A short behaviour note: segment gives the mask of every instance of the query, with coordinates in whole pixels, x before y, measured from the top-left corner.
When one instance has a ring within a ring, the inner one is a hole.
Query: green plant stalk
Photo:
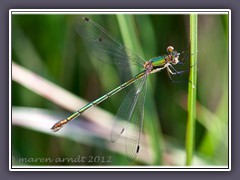
[[[191,14],[190,17],[190,66],[192,67],[190,70],[189,80],[188,95],[188,117],[186,133],[186,165],[188,166],[192,164],[193,160],[194,149],[195,139],[195,131],[196,111],[196,95],[197,85],[196,87],[197,79],[197,14]]]
[[[144,121],[145,127],[147,127],[147,131],[149,135],[152,138],[148,139],[150,140],[151,150],[152,148],[153,159],[152,163],[153,165],[157,165],[162,164],[162,155],[159,143],[160,143],[162,138],[161,135],[158,123],[158,117],[154,110],[154,105],[152,97],[153,92],[151,90],[151,85],[149,81],[148,83],[148,88],[147,92],[149,96],[148,97],[150,98],[146,98],[145,109],[145,114],[147,115],[150,110],[151,113],[152,121]],[[144,58],[143,52],[137,34],[137,32],[134,19],[132,15],[122,15],[118,14],[117,17],[123,39],[125,45],[136,52],[142,57]],[[134,73],[139,72],[139,70]]]

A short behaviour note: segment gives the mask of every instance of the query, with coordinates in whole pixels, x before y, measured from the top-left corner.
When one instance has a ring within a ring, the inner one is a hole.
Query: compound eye
[[[178,58],[174,58],[172,61],[173,66],[174,65],[178,64],[179,61]]]
[[[167,49],[167,53],[172,53],[174,49],[174,47],[170,46],[168,46]]]

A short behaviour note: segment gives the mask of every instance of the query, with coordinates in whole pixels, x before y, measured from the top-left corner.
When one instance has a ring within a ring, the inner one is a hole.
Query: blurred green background
[[[55,135],[58,133],[50,133],[50,127],[41,116],[46,115],[54,117],[50,124],[54,124],[58,120],[65,118],[71,113],[53,102],[47,97],[43,97],[36,93],[34,89],[26,88],[20,83],[13,80],[12,85],[12,157],[12,165],[149,165],[185,165],[185,142],[187,115],[187,83],[174,84],[169,81],[166,71],[148,76],[148,89],[145,106],[144,135],[140,141],[149,152],[141,155],[135,162],[128,162],[125,156],[124,150],[120,152],[109,146],[109,138],[110,132],[102,132],[99,127],[83,115],[75,121],[85,122],[86,127],[75,125],[78,131],[72,131],[74,135],[69,135],[68,131],[61,132],[61,136]],[[167,45],[172,45],[180,52],[189,48],[189,15],[124,15],[120,16],[112,15],[20,15],[14,14],[12,18],[12,58],[13,62],[37,74],[43,78],[86,100],[91,101],[116,87],[122,83],[117,67],[95,60],[87,51],[83,41],[74,29],[74,25],[81,16],[85,16],[95,21],[128,47],[132,49],[147,60],[153,57],[165,54]],[[228,15],[198,15],[198,53],[197,116],[195,144],[194,165],[204,166],[219,165],[228,165],[228,64]],[[119,93],[98,106],[115,116],[125,93]],[[75,158],[81,156],[97,158],[95,161],[82,163],[62,161],[48,162],[41,162],[33,158]],[[188,74],[176,78],[187,81]],[[129,22],[128,26],[122,23],[121,18],[125,18]],[[26,117],[33,120],[33,124],[24,122]],[[128,37],[126,32],[130,29],[134,36]],[[21,162],[18,158],[28,158],[28,161]],[[185,67],[178,67],[179,71],[188,67],[188,62]],[[94,119],[97,115],[93,113],[89,116]],[[111,157],[111,162],[105,162],[106,158]],[[49,97],[55,92],[49,91]],[[66,106],[72,103],[66,100]],[[36,82],[36,86],[43,88]],[[106,123],[103,118],[101,123]],[[59,99],[65,98],[59,95]],[[40,120],[36,121],[37,116]]]

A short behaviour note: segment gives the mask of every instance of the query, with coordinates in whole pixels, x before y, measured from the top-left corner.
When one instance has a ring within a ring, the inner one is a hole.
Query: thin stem
[[[197,73],[197,14],[191,14],[190,17],[190,66],[193,66],[190,70],[189,81],[192,83],[189,83],[188,92],[188,118],[186,134],[186,165],[191,165],[193,160],[193,156],[195,140],[195,130],[196,110],[196,93]]]

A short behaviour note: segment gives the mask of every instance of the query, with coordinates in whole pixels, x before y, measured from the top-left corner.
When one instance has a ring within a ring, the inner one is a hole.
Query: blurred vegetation
[[[103,27],[116,38],[147,60],[153,57],[165,54],[167,45],[172,45],[180,52],[189,48],[189,15],[125,15],[121,17],[113,15],[12,15],[12,60],[23,67],[56,84],[78,96],[91,101],[122,83],[120,73],[115,67],[93,59],[86,49],[82,41],[73,28],[74,24],[82,16],[89,17]],[[228,104],[228,64],[228,15],[198,15],[198,54],[197,107],[197,116],[195,142],[195,148],[193,164],[206,166],[215,165],[228,165],[228,123],[229,119]],[[185,159],[185,142],[187,118],[187,83],[171,84],[166,71],[148,76],[148,91],[145,105],[144,134],[150,148],[153,159],[149,164],[153,165],[184,165]],[[12,149],[13,165],[113,165],[131,165],[148,164],[138,161],[129,163],[123,153],[111,151],[105,143],[109,140],[99,138],[97,142],[88,143],[73,140],[63,136],[59,137],[54,134],[46,133],[30,127],[13,123],[12,130]],[[12,86],[12,106],[17,107],[38,108],[51,110],[51,114],[60,119],[64,118],[71,113],[63,109],[49,100],[24,87],[20,84],[13,81]],[[17,158],[37,158],[44,157],[48,158],[67,157],[73,158],[80,156],[112,156],[111,163],[79,163],[65,162],[47,163],[36,162],[20,163]],[[120,92],[98,106],[115,115],[125,94]],[[125,18],[126,22],[134,35],[128,37],[126,27],[121,18]],[[188,74],[174,78],[188,81]],[[85,121],[84,116],[74,121]],[[188,63],[183,67],[177,68],[182,70],[188,67]],[[49,126],[44,127],[50,131]],[[15,112],[13,107],[13,117]],[[145,142],[143,137],[141,141]],[[93,119],[95,114],[92,114]]]

